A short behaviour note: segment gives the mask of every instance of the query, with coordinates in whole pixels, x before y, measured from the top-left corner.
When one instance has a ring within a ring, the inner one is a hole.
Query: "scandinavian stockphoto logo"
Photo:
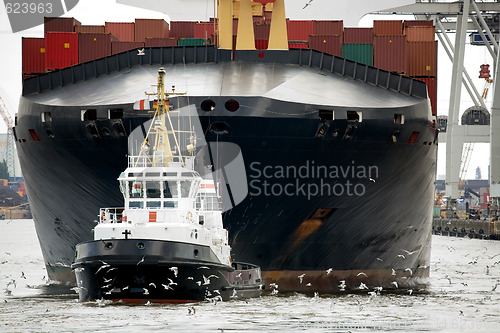
[[[346,165],[320,165],[312,161],[307,160],[302,165],[290,165],[286,166],[274,165],[264,165],[259,162],[253,162],[249,165],[250,171],[249,178],[250,196],[301,196],[306,197],[309,201],[312,197],[319,196],[363,196],[366,192],[367,183],[376,181],[379,176],[379,171],[377,166],[356,165],[356,161],[351,161],[351,163]]]
[[[5,9],[9,19],[11,27],[13,33],[29,29],[44,23],[44,17],[58,17],[69,11],[77,5],[80,0],[47,0],[43,1],[23,0],[4,0]]]

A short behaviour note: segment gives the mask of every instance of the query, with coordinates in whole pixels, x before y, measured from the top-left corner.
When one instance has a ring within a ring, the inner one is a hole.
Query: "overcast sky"
[[[12,32],[4,6],[0,6],[0,94],[13,119],[17,110],[21,89],[21,37],[43,37],[43,25],[14,34]],[[113,0],[80,0],[77,6],[64,16],[77,18],[84,25],[102,25],[106,21],[131,22],[136,18],[163,18],[168,21],[169,17],[162,13],[118,4]],[[438,115],[446,115],[449,102],[451,63],[442,48],[439,48],[438,68]],[[492,64],[491,58],[485,47],[468,46],[466,50],[466,66],[478,89],[482,91],[483,81],[477,78],[480,65],[484,63]],[[489,162],[489,144],[476,144],[467,175],[467,178],[474,178],[476,167],[480,165],[483,177],[487,178],[487,166]],[[379,15],[366,17],[360,21],[360,26],[372,26],[373,19],[405,19],[400,17],[383,17]],[[441,144],[439,151],[438,176],[444,174],[445,166],[444,162],[445,144]],[[464,88],[462,94],[461,113],[473,104],[472,103]],[[0,132],[6,132],[6,127],[0,120]],[[491,102],[492,98],[491,93],[488,98],[488,106]],[[454,34],[449,37],[454,41]]]

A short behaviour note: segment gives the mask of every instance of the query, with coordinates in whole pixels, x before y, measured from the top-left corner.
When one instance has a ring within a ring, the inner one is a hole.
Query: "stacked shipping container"
[[[213,44],[218,32],[217,22],[214,18],[207,22],[169,22],[153,19],[137,19],[133,22],[106,22],[104,26],[95,26],[83,25],[74,18],[45,18],[45,38],[23,38],[23,74],[35,74],[69,66],[117,53],[148,47],[196,46]],[[374,21],[373,28],[343,28],[343,21],[309,21],[287,20],[289,48],[309,48],[331,54],[386,70],[418,78],[427,83],[433,111],[436,112],[437,83],[437,43],[434,37],[433,21],[418,20],[408,21]],[[257,49],[268,49],[271,12],[264,12],[264,16],[256,17],[254,21],[255,44]],[[233,21],[233,35],[237,33],[238,21],[236,17]]]

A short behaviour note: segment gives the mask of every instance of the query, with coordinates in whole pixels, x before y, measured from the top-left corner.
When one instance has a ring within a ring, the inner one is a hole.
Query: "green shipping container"
[[[342,57],[347,59],[368,65],[373,66],[373,44],[342,44]]]
[[[180,38],[178,41],[178,46],[202,46],[206,45],[206,41],[205,39],[197,38]]]

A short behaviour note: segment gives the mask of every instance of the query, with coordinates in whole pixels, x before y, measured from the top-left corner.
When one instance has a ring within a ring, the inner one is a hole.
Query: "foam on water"
[[[243,301],[173,305],[132,305],[103,302],[78,303],[76,293],[67,286],[50,283],[47,279],[43,259],[32,220],[0,221],[0,311],[0,331],[14,332],[25,331],[70,331],[74,332],[103,331],[123,332],[140,331],[167,331],[185,332],[202,331],[217,332],[228,331],[263,332],[280,330],[324,332],[328,331],[345,332],[349,331],[364,332],[382,331],[405,332],[417,331],[464,332],[497,332],[500,324],[500,242],[439,236],[433,236],[430,285],[426,291],[409,290],[400,294],[370,291],[354,294],[305,296],[298,294],[284,296],[279,294]]]

